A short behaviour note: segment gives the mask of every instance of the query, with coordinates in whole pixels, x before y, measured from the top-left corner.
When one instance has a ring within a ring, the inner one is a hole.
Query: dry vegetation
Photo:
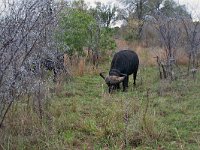
[[[140,10],[145,3],[137,3],[146,1],[134,1],[132,14],[128,17],[128,25],[117,30],[109,28],[111,21],[116,19],[115,13],[116,9],[99,5],[95,10],[88,10],[83,0],[76,2],[70,6],[50,0],[46,1],[34,0],[25,0],[16,5],[5,1],[5,9],[1,13],[9,12],[7,17],[1,18],[0,61],[0,149],[4,150],[15,149],[84,149],[154,149],[162,150],[167,149],[200,149],[200,105],[199,101],[200,95],[199,51],[200,41],[199,27],[199,22],[192,22],[191,18],[175,18],[168,16],[152,14],[154,19],[150,16],[149,20],[143,20],[146,14],[136,14],[147,11]],[[109,95],[107,86],[99,75],[99,72],[104,71],[108,73],[111,61],[115,52],[124,49],[133,49],[139,56],[140,64],[136,83],[133,87],[133,80],[131,76],[127,93],[118,90]],[[113,16],[104,22],[99,22],[107,11],[112,11]],[[116,49],[113,37],[114,31],[116,35]],[[162,71],[166,73],[166,77],[161,77]],[[90,14],[96,12],[95,17]],[[131,18],[133,14],[137,18]],[[62,12],[63,8],[67,10]],[[122,40],[124,38],[128,41]]]
[[[145,47],[141,45],[136,44],[138,43],[133,43],[118,39],[116,40],[117,48],[118,50],[127,49],[131,49],[135,51],[139,56],[141,64],[147,66],[153,66],[157,65],[156,58],[156,56],[159,56],[159,58],[164,59],[166,54],[164,48],[156,47]],[[187,65],[188,63],[188,56],[184,49],[178,48],[177,47],[176,54],[176,58],[177,64],[182,65]]]
[[[8,114],[3,127],[0,130],[0,145],[1,149],[126,149],[199,149],[200,140],[199,131],[199,96],[199,74],[196,80],[191,80],[191,77],[183,78],[177,81],[171,82],[166,80],[160,81],[154,57],[154,50],[148,49],[137,45],[136,50],[140,57],[141,63],[137,80],[137,87],[132,86],[132,77],[128,92],[117,91],[112,94],[108,94],[106,86],[98,74],[98,70],[109,70],[109,60],[101,63],[98,69],[93,69],[91,63],[82,58],[70,71],[74,76],[70,81],[66,82],[62,80],[54,87],[53,85],[49,90],[49,96],[48,101],[42,104],[42,116],[37,111],[41,105],[34,104],[34,97],[22,97],[20,101],[16,102],[12,107]],[[29,103],[26,102],[29,98]]]

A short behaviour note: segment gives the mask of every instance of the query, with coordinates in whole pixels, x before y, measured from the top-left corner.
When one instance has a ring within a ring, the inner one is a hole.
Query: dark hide
[[[55,64],[56,64],[53,60],[49,59],[42,59],[41,64],[46,70],[50,70],[51,71],[55,70]]]
[[[63,61],[62,59],[58,59],[55,61],[54,61],[50,59],[42,59],[41,63],[42,67],[46,69],[47,70],[53,71],[54,75],[54,80],[53,78],[54,82],[55,82],[58,75],[64,68]]]
[[[123,87],[123,91],[125,91],[128,86],[129,75],[133,74],[134,84],[135,86],[136,82],[136,78],[139,64],[139,60],[138,56],[134,51],[128,50],[124,50],[120,51],[115,54],[111,63],[111,67],[109,72],[109,76],[105,77],[101,74],[103,73],[100,74],[105,80],[109,88],[109,93],[114,89],[119,89],[120,87],[120,83],[122,82]],[[112,80],[115,79],[117,80]]]

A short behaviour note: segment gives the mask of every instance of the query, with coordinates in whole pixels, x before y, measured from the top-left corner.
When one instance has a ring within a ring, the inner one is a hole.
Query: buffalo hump
[[[133,51],[131,50],[122,50],[120,51],[115,54],[111,63],[111,68],[109,74],[109,75],[113,75],[119,72],[123,74],[129,75],[134,73],[138,69],[139,61],[138,55]],[[115,71],[116,70],[118,71]]]

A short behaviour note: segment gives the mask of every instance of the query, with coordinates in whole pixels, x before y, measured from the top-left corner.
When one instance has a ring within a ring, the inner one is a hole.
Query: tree
[[[125,16],[127,16],[126,19],[128,23],[131,23],[133,19],[134,22],[137,22],[133,24],[136,25],[137,33],[136,37],[139,41],[141,39],[143,24],[144,26],[145,17],[148,13],[148,15],[155,11],[153,10],[159,9],[160,5],[162,2],[162,0],[149,0],[151,1],[145,0],[131,0],[133,1],[127,0],[121,0],[120,2],[125,5],[128,15]],[[125,14],[127,13],[122,13]],[[124,18],[126,17],[121,17]],[[135,28],[134,26],[133,28]]]
[[[190,71],[194,73],[195,73],[198,66],[198,57],[200,45],[200,23],[198,22],[194,22],[190,19],[184,18],[182,18],[182,22],[184,27],[185,33],[186,37],[185,35],[187,53],[189,58],[188,67],[188,75]]]
[[[143,26],[146,21],[147,16],[151,16],[152,18],[156,15],[158,14],[162,14],[164,16],[170,17],[174,17],[179,15],[182,16],[186,16],[190,17],[190,15],[187,11],[184,5],[179,5],[172,0],[120,0],[121,3],[125,5],[126,8],[125,11],[126,12],[122,11],[123,17],[120,17],[127,21],[127,24],[133,25],[133,30],[137,30],[136,35],[136,39],[141,40]]]
[[[144,24],[144,17],[146,13],[145,7],[147,0],[135,0],[131,1],[127,0],[122,0],[121,2],[126,5],[128,12],[128,19],[127,19],[129,23],[132,22],[133,19],[135,21],[133,22],[138,22],[134,24],[136,24],[137,33],[136,35],[136,39],[141,39],[141,36],[142,28]]]
[[[72,6],[67,7],[61,14],[60,19],[60,23],[57,34],[57,39],[62,43],[61,47],[62,49],[66,49],[67,53],[71,56],[78,52],[79,56],[83,54],[83,49],[84,47],[88,48],[88,52],[91,52],[94,58],[98,58],[98,57],[100,50],[111,49],[115,46],[114,40],[112,38],[112,33],[110,27],[111,24],[115,14],[115,10],[110,7],[103,7],[104,5],[99,4],[96,8],[92,8],[88,10],[83,1],[73,2]]]
[[[191,18],[191,16],[187,11],[185,5],[179,5],[173,0],[165,0],[163,6],[160,10],[162,13],[164,15],[168,17],[173,17],[177,16],[181,17],[180,16],[184,17]]]
[[[181,27],[180,19],[172,18],[167,18],[169,17],[159,15],[159,16],[156,17],[156,20],[154,20],[154,27],[156,30],[159,38],[158,38],[160,42],[164,49],[165,54],[163,59],[161,60],[157,55],[157,61],[160,69],[160,78],[163,79],[163,78],[166,79],[167,78],[172,80],[176,79],[177,73],[176,71],[175,73],[176,61],[176,52],[178,45],[180,42],[182,32]]]
[[[60,22],[60,31],[58,31],[57,38],[64,43],[68,47],[67,52],[70,56],[71,56],[77,52],[80,55],[84,54],[83,53],[83,47],[85,46],[87,47],[88,46],[88,42],[89,36],[88,31],[90,27],[90,25],[94,24],[95,22],[94,18],[85,10],[78,9],[74,8],[67,8],[61,13]]]
[[[109,4],[108,6],[100,3],[98,3],[100,2],[96,3],[96,7],[89,10],[90,14],[93,16],[97,23],[92,25],[91,24],[89,32],[90,30],[89,48],[87,49],[91,50],[92,54],[93,64],[97,64],[97,60],[99,57],[99,55],[100,51],[111,50],[113,50],[116,46],[115,42],[113,38],[113,31],[110,27],[112,23],[116,20],[116,7],[111,7]]]
[[[96,6],[95,8],[91,8],[90,11],[91,13],[98,22],[98,24],[102,27],[107,27],[107,28],[111,26],[111,24],[115,22],[116,20],[117,14],[116,16],[117,11],[117,7],[109,5],[102,4],[101,2],[96,2]]]
[[[97,25],[96,23],[96,27],[99,29],[95,30],[98,32],[93,32],[93,33],[98,35],[94,41],[98,42],[98,44],[93,44],[99,46],[95,48],[98,49],[104,50],[104,51],[109,49],[110,50],[114,49],[116,46],[116,45],[113,39],[113,33],[114,35],[113,29],[110,28],[110,27],[112,23],[113,25],[117,18],[116,17],[117,8],[114,5],[113,7],[110,5],[105,5],[99,2],[97,2],[95,8],[91,8],[89,11],[91,15],[95,18]],[[93,51],[96,51],[94,48]]]
[[[1,11],[0,18],[0,73],[0,127],[1,127],[6,115],[10,109],[13,103],[20,97],[30,93],[34,93],[33,96],[38,96],[38,101],[45,100],[44,97],[41,97],[41,89],[47,88],[40,69],[36,74],[32,69],[35,59],[40,60],[43,56],[48,55],[54,54],[57,48],[52,36],[55,27],[57,23],[56,16],[60,10],[59,6],[55,5],[52,0],[40,1],[42,0],[23,0],[18,2],[5,1],[4,4],[7,7]]]

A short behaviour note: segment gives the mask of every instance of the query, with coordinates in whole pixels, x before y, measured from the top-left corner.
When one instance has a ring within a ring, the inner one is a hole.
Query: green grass
[[[3,149],[125,149],[125,139],[127,142],[126,149],[160,149],[200,149],[200,78],[198,73],[197,80],[193,81],[191,77],[184,78],[170,83],[167,81],[159,81],[156,67],[139,68],[140,69],[137,80],[137,86],[134,88],[132,77],[130,79],[128,92],[116,91],[112,94],[108,94],[107,88],[102,78],[97,75],[86,74],[80,77],[75,77],[69,82],[64,84],[63,90],[58,94],[52,94],[47,106],[44,110],[44,116],[41,120],[32,108],[27,110],[25,105],[20,105],[25,102],[19,102],[13,106],[7,118],[4,128],[0,129],[0,147]]]

